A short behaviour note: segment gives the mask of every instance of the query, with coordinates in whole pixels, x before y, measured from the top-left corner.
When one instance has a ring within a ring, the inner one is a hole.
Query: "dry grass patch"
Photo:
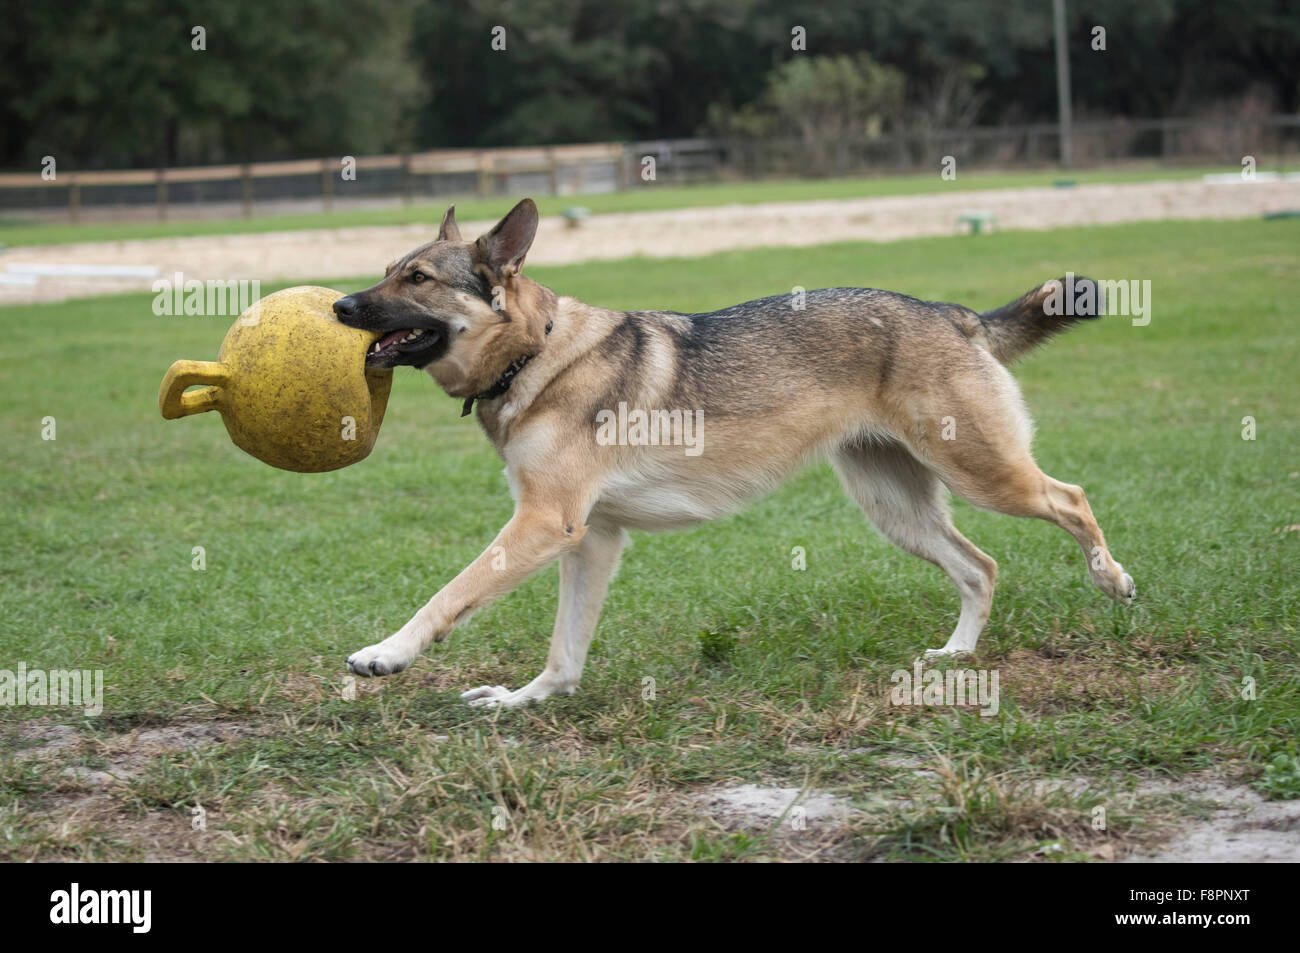
[[[1000,690],[1023,711],[1042,715],[1123,707],[1136,700],[1172,695],[1184,687],[1188,676],[1183,670],[1158,664],[1140,666],[1104,655],[1085,651],[1068,654],[1046,647],[1038,650],[1016,649],[992,666],[999,670]]]

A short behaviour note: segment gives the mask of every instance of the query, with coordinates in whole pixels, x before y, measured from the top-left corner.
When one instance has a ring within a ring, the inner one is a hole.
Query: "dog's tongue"
[[[379,349],[382,350],[406,337],[410,333],[410,329],[395,331],[379,340]]]

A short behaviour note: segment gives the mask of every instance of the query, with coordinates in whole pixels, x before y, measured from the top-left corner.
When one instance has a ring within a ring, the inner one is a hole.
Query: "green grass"
[[[1081,183],[1115,183],[1198,178],[1206,172],[1238,171],[1219,168],[1177,168],[1150,164],[1081,171],[1031,170],[1012,172],[960,172],[954,181],[941,180],[937,169],[934,174],[822,179],[755,181],[688,186],[652,185],[626,192],[562,197],[538,197],[538,203],[543,215],[558,214],[570,206],[582,206],[594,213],[631,212],[733,204],[846,199],[953,191],[1048,186],[1061,179]],[[170,220],[71,224],[17,219],[0,219],[0,243],[11,246],[292,230],[321,228],[438,223],[448,204],[455,201],[459,221],[500,218],[516,200],[504,198],[448,198],[403,207],[194,221],[185,219],[182,205],[173,207]]]
[[[166,423],[156,414],[156,386],[172,359],[214,357],[230,318],[155,318],[147,294],[0,309],[5,372],[1,380],[0,667],[103,668],[106,711],[95,720],[64,709],[0,707],[0,858],[130,858],[171,855],[221,859],[601,859],[756,860],[787,856],[1018,860],[1048,841],[1063,846],[1045,859],[1089,859],[1103,843],[1141,841],[1180,810],[1125,795],[1134,778],[1208,771],[1293,797],[1300,702],[1296,640],[1300,499],[1296,302],[1300,297],[1300,222],[1172,223],[727,253],[690,261],[639,260],[533,270],[553,288],[601,305],[702,310],[799,286],[870,285],[989,308],[1062,271],[1153,281],[1153,321],[1141,329],[1119,316],[1077,328],[1016,368],[1039,428],[1035,452],[1045,472],[1084,486],[1113,551],[1139,583],[1137,605],[1122,610],[1093,590],[1074,542],[1054,527],[955,506],[957,525],[1000,563],[999,589],[974,667],[1000,671],[1002,708],[994,719],[965,708],[889,706],[890,674],[946,638],[958,614],[954,590],[940,571],[890,546],[872,532],[823,464],[805,471],[768,499],[722,522],[675,535],[635,535],[608,601],[579,695],[500,714],[466,708],[456,692],[480,684],[522,685],[543,664],[555,606],[554,567],[476,617],[407,672],[342,697],[345,655],[388,634],[480,551],[512,511],[499,460],[472,422],[421,373],[399,372],[383,432],[370,459],[335,474],[277,472],[235,450],[214,414]],[[833,791],[863,813],[845,827],[732,831],[709,819],[692,796],[741,780]],[[216,722],[253,732],[189,752],[128,734]],[[83,740],[56,758],[17,758],[33,722],[76,724]],[[1082,775],[1093,781],[1084,793],[1042,793],[1033,782]],[[98,790],[82,774],[128,764],[124,785]],[[194,804],[209,812],[209,833],[190,832]],[[792,547],[807,549],[807,571],[791,571]],[[206,548],[206,571],[191,570],[192,546]],[[43,417],[57,419],[57,440],[40,439]],[[1088,821],[1104,805],[1110,826],[1099,834]],[[71,825],[62,825],[75,798],[90,798]],[[1257,440],[1241,439],[1244,416],[1256,418]]]

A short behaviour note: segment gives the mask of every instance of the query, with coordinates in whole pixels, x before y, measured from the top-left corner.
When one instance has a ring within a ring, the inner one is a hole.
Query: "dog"
[[[948,490],[986,510],[1052,521],[1081,545],[1093,584],[1125,606],[1136,596],[1134,581],[1111,556],[1083,490],[1040,472],[1030,452],[1032,425],[1017,385],[1005,365],[1061,330],[1101,311],[1046,306],[1060,284],[1049,282],[1011,303],[986,313],[874,289],[833,288],[755,300],[706,314],[606,310],[556,293],[520,272],[539,225],[536,205],[526,198],[477,241],[463,241],[451,206],[434,240],[389,265],[381,282],[332,305],[342,324],[382,333],[366,356],[367,367],[420,367],[476,418],[502,459],[516,510],[489,547],[389,638],[351,654],[346,665],[358,676],[385,676],[402,670],[476,611],[556,559],[560,560],[558,609],[545,670],[521,689],[484,685],[461,694],[473,706],[512,706],[576,690],[607,590],[630,529],[669,530],[717,519],[771,490],[805,462],[828,456],[848,493],[889,540],[947,572],[960,594],[960,619],[946,644],[927,657],[972,653],[989,615],[998,565],[954,528],[948,509]]]

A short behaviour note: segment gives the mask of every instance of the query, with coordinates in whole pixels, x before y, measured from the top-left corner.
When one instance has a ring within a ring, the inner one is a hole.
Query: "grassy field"
[[[1151,325],[1115,316],[1071,332],[1016,369],[1039,428],[1035,452],[1045,472],[1084,486],[1115,555],[1137,579],[1138,602],[1122,610],[1092,588],[1075,543],[1053,526],[955,507],[957,526],[1000,563],[999,589],[974,667],[1000,672],[1000,712],[990,719],[967,707],[890,705],[891,674],[946,638],[957,618],[957,597],[944,574],[878,538],[823,464],[808,470],[761,504],[723,522],[676,535],[636,534],[612,589],[579,694],[532,708],[490,713],[465,707],[456,693],[479,684],[522,685],[543,664],[555,606],[554,567],[475,618],[403,675],[358,684],[355,700],[345,700],[344,657],[388,634],[483,548],[512,510],[500,463],[473,423],[421,373],[399,372],[383,433],[369,460],[337,473],[307,476],[273,470],[234,449],[215,415],[164,423],[156,414],[156,386],[172,359],[213,357],[230,318],[155,318],[146,294],[0,309],[6,372],[1,380],[0,666],[104,669],[105,711],[98,719],[46,708],[0,707],[0,859],[759,859],[792,858],[1025,859],[1047,842],[1062,846],[1048,858],[1083,861],[1145,843],[1200,809],[1185,797],[1139,794],[1138,781],[1203,772],[1295,798],[1300,679],[1296,648],[1300,496],[1296,302],[1300,299],[1300,222],[1187,222],[729,253],[688,261],[644,260],[533,270],[541,281],[600,305],[701,310],[799,286],[869,285],[989,308],[1063,271],[1152,280]],[[698,797],[741,781],[829,792],[854,811],[844,821],[742,828],[710,815]],[[791,570],[794,546],[807,549],[807,571]],[[57,440],[40,439],[45,416],[57,419]],[[206,570],[192,569],[192,547],[206,548]],[[196,804],[206,812],[207,831],[191,830]],[[1244,416],[1255,418],[1256,440],[1242,440]],[[181,747],[224,730],[225,743]]]
[[[740,182],[688,186],[656,185],[626,192],[537,199],[543,215],[557,214],[577,204],[594,213],[632,212],[730,204],[847,199],[937,192],[1048,186],[1062,180],[1082,184],[1198,179],[1207,172],[1239,171],[1220,168],[1172,168],[1151,164],[1063,173],[1059,170],[959,173],[955,180],[945,181],[937,174]],[[0,218],[0,244],[12,246],[218,234],[228,234],[339,227],[421,224],[439,220],[450,201],[455,201],[459,220],[497,219],[509,209],[514,199],[440,198],[435,202],[423,202],[406,207],[195,221],[186,221],[183,207],[174,207],[169,221],[116,222],[71,224]]]

